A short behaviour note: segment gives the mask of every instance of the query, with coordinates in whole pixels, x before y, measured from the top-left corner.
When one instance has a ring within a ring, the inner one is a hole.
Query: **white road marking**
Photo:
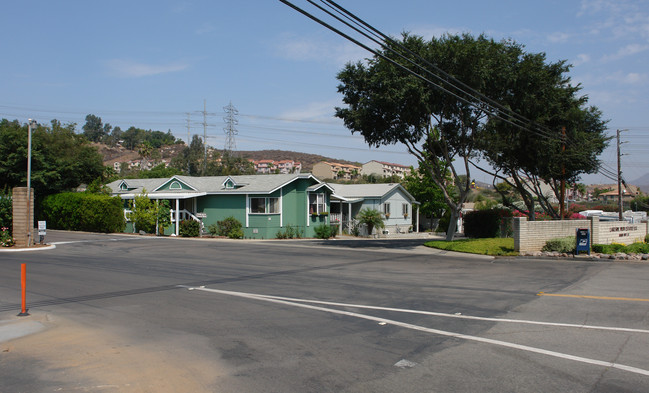
[[[336,306],[397,312],[454,318],[485,321],[498,322],[527,324],[560,327],[580,328],[587,329],[604,330],[625,332],[642,333],[649,334],[649,330],[619,327],[613,327],[592,325],[561,323],[527,320],[499,318],[471,316],[458,313],[453,314],[427,311],[406,309],[383,307],[321,301],[265,295],[255,295],[264,298],[284,300],[294,302],[309,303]]]
[[[642,369],[617,363],[587,358],[508,342],[453,332],[440,330],[383,318],[341,310],[322,307],[306,304],[301,304],[306,302],[351,307],[360,307],[355,305],[340,303],[324,302],[305,300],[283,300],[292,298],[286,298],[238,292],[186,286],[180,285],[184,288],[246,298],[297,307],[320,311],[364,319],[379,322],[386,322],[393,325],[422,332],[500,346],[554,357],[594,365],[613,368],[649,377],[649,370]],[[366,306],[362,308],[398,311],[402,309],[396,309]],[[430,315],[459,317],[452,314],[431,313]],[[500,320],[495,318],[486,320],[513,322],[519,322],[516,320]],[[568,325],[564,324],[558,326],[582,327],[582,325]],[[540,323],[552,326],[557,326],[551,323]],[[479,317],[473,317],[469,319],[482,319]],[[427,312],[419,312],[415,310],[416,313],[429,313]]]
[[[109,242],[124,241],[150,239],[162,239],[162,237],[154,236],[149,237],[130,237],[102,239],[86,240],[68,241],[52,242],[48,244],[57,245],[71,244],[80,243],[88,243]]]

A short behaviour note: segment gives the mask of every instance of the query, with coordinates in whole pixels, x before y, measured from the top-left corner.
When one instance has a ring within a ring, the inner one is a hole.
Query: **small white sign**
[[[39,235],[41,236],[45,236],[46,234],[46,221],[38,221],[38,227]]]
[[[197,218],[206,218],[207,216],[207,214],[205,213],[200,212],[202,213],[197,213],[195,214]]]

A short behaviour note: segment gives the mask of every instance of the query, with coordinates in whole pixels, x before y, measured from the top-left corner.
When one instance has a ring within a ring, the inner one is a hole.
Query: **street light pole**
[[[33,224],[32,220],[33,218],[31,213],[32,209],[31,202],[31,147],[32,131],[35,127],[37,123],[36,120],[28,119],[28,150],[27,173],[27,224],[28,236],[27,247],[31,247],[32,243],[32,236]]]

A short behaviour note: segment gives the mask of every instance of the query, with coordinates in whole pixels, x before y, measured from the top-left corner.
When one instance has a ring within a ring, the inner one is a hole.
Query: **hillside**
[[[332,161],[345,164],[362,165],[359,163],[314,154],[290,151],[278,150],[261,150],[259,151],[239,151],[235,153],[241,157],[253,160],[260,160],[265,159],[277,161],[284,160],[293,160],[302,164],[302,172],[310,172],[315,164],[321,161]],[[122,147],[110,147],[104,144],[98,143],[92,143],[103,157],[104,165],[111,165],[116,162],[126,162],[139,159],[139,155],[137,151],[126,149]],[[171,145],[159,149],[160,157],[164,159],[171,159],[180,153],[186,145]]]
[[[649,173],[648,173],[643,176],[633,181],[633,184],[637,185],[644,193],[649,193]]]
[[[360,163],[322,156],[321,155],[306,153],[278,150],[262,150],[260,151],[240,151],[236,153],[242,157],[254,160],[268,159],[277,161],[284,160],[293,160],[302,164],[302,172],[310,172],[315,164],[322,161],[330,161],[342,163],[344,164],[361,165]]]

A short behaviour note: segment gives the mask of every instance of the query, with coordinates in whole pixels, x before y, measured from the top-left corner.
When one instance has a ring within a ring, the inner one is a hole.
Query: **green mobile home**
[[[127,201],[143,194],[154,200],[166,200],[170,201],[172,227],[168,229],[168,234],[179,235],[179,222],[189,219],[199,221],[204,228],[228,217],[234,217],[242,223],[245,237],[260,239],[274,238],[289,225],[298,231],[302,237],[315,237],[314,228],[322,224],[331,225],[329,213],[332,188],[310,174],[296,174],[194,177],[186,176],[174,176],[170,178],[148,179],[123,179],[107,184],[113,194],[125,200],[125,210],[128,205]],[[131,231],[136,229],[131,225],[126,228]]]

